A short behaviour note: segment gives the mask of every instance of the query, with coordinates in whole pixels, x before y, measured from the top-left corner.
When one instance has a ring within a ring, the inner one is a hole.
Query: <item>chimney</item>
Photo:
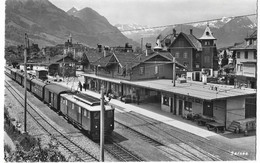
[[[173,34],[175,38],[176,36],[176,30],[177,29],[173,28]]]
[[[193,29],[190,29],[190,35],[193,35]]]
[[[148,56],[151,50],[151,43],[146,43],[146,56]]]
[[[97,43],[98,48],[98,52],[102,52],[102,45],[98,44]]]

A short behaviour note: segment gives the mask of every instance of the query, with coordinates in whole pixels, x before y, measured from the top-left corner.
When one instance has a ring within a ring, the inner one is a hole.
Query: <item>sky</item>
[[[71,8],[74,7],[79,10],[80,10],[86,7],[89,7],[96,11],[101,15],[107,18],[109,22],[113,25],[118,24],[136,24],[152,26],[157,26],[175,24],[204,20],[226,17],[232,16],[252,14],[256,13],[256,6],[257,0],[48,0],[62,10],[67,11]]]

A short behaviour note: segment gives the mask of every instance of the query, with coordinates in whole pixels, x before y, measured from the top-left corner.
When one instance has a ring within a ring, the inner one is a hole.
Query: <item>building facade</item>
[[[235,84],[237,87],[241,87],[256,88],[257,86],[256,82],[257,80],[257,31],[255,31],[255,32],[245,39],[246,40],[242,43],[233,47],[232,50],[234,51],[236,58],[235,67],[236,77]]]
[[[186,34],[182,32],[176,38],[169,47],[170,51],[177,61],[186,66],[188,70],[187,77],[188,79],[196,81],[201,81],[202,79],[202,73],[203,71],[207,71],[209,77],[215,76],[217,75],[218,63],[217,51],[215,41],[216,40],[213,36],[211,31],[210,30],[209,26],[207,26],[203,34],[199,39],[194,36],[191,28],[190,33],[191,34]]]

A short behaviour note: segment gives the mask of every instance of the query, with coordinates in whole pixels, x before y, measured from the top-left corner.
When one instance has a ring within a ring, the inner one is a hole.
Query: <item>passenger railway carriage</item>
[[[52,84],[47,84],[44,88],[44,101],[48,104],[59,113],[60,113],[60,94],[68,92],[69,92],[71,91],[67,88],[56,84],[50,83]]]
[[[88,133],[92,138],[93,139],[99,139],[100,135],[100,100],[91,96],[84,94],[78,94],[64,93],[66,94],[61,94],[60,107],[60,109],[63,115],[71,122],[80,128],[88,132]],[[105,127],[104,125],[105,131],[105,136],[110,135],[114,128],[114,109],[109,105],[105,105]]]
[[[44,87],[48,84],[43,83],[43,82],[36,79],[32,79],[31,82],[31,92],[37,96],[38,98],[43,99],[44,99]]]
[[[48,104],[52,108],[58,113],[63,115],[68,121],[72,123],[79,128],[87,132],[89,136],[93,139],[99,139],[100,135],[100,112],[101,108],[99,99],[88,95],[74,92],[67,88],[54,83],[45,83],[40,80],[27,77],[27,89],[30,91],[41,100]],[[114,129],[114,109],[112,106],[105,104],[105,136],[108,136]],[[6,67],[6,74],[18,83],[23,86],[24,84],[24,74],[15,69],[9,68],[11,67]]]

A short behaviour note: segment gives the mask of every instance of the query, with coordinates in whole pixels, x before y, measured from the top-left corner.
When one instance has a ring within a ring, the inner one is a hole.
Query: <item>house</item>
[[[256,82],[257,80],[257,31],[253,32],[249,37],[245,38],[245,40],[243,43],[235,45],[232,49],[236,57],[234,58],[236,59],[235,66],[236,77],[235,84],[237,87],[241,87],[256,88],[257,86]]]
[[[170,52],[157,51],[155,52],[151,50],[149,44],[147,44],[148,49],[142,54],[135,53],[131,52],[108,52],[104,53],[104,56],[92,64],[95,66],[94,74],[89,74],[85,75],[85,81],[88,86],[88,88],[96,91],[100,91],[101,85],[105,86],[106,92],[113,92],[116,96],[133,95],[133,91],[130,86],[121,84],[115,81],[120,80],[134,81],[138,80],[161,79],[173,79],[173,58]],[[180,73],[185,67],[178,62],[176,62],[177,75],[180,75]],[[140,88],[140,98],[144,98],[143,97],[145,90]],[[115,82],[111,82],[112,78]]]
[[[169,47],[170,51],[177,61],[185,66],[186,66],[188,72],[187,73],[187,79],[197,81],[201,81],[202,77],[202,73],[203,71],[207,71],[208,77],[216,76],[217,75],[218,63],[217,51],[215,41],[216,40],[213,36],[211,31],[210,30],[209,26],[207,26],[201,38],[196,38],[193,34],[192,28],[191,30],[190,28],[190,34],[188,34],[181,32],[178,35],[174,40]]]
[[[76,76],[76,65],[77,61],[72,58],[71,56],[65,55],[57,55],[53,57],[46,57],[46,61],[41,64],[44,64],[48,66],[48,72],[50,76],[55,76],[57,75],[66,77],[75,76]]]
[[[170,52],[164,51],[160,48],[159,43],[153,51],[150,44],[146,44],[146,50],[142,54],[130,52],[121,52],[105,51],[102,57],[92,64],[95,68],[94,73],[89,73],[83,74],[88,89],[99,92],[103,89],[106,94],[111,93],[115,96],[113,97],[120,99],[125,96],[130,99],[131,102],[139,104],[139,102],[143,103],[147,103],[158,106],[159,109],[172,114],[185,117],[188,114],[199,114],[209,118],[211,118],[222,124],[227,128],[230,126],[233,121],[247,118],[256,117],[256,104],[252,101],[256,100],[256,89],[240,88],[234,88],[234,86],[223,85],[207,83],[206,85],[200,82],[186,80],[181,77],[176,80],[176,84],[173,84],[173,56]],[[177,60],[176,62],[175,60],[176,68],[180,73],[186,67]],[[200,54],[202,53],[202,44],[197,44],[201,46],[194,45],[192,48]],[[186,37],[181,33],[182,37]]]

